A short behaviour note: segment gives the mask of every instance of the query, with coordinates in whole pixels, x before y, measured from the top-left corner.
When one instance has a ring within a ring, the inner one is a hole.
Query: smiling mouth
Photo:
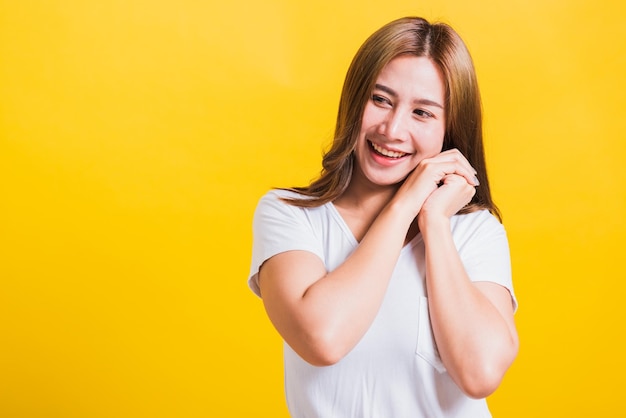
[[[410,154],[401,152],[393,151],[385,149],[370,141],[368,141],[369,144],[371,149],[377,154],[383,156],[387,158],[398,159]]]

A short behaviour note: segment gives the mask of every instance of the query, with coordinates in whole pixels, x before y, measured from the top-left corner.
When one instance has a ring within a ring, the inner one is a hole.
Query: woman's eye
[[[424,118],[432,118],[433,116],[433,114],[424,110],[418,109],[417,109],[413,112],[418,116]]]
[[[378,95],[374,94],[372,97],[372,101],[378,104],[390,104],[390,103],[385,97]]]

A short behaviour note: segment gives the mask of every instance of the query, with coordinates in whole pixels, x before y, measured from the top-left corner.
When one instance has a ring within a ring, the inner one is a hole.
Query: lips
[[[374,143],[370,141],[368,141],[368,142],[370,146],[374,151],[376,153],[387,158],[398,159],[410,154],[407,153],[389,150],[385,149]]]

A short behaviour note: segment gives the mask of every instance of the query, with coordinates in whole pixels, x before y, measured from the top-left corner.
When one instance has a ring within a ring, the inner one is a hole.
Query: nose
[[[379,126],[379,133],[383,135],[390,140],[407,140],[409,137],[409,121],[410,115],[401,109],[396,108],[389,111],[382,123]]]

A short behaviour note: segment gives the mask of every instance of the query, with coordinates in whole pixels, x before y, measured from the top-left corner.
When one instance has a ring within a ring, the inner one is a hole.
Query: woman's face
[[[407,55],[396,57],[385,66],[377,78],[375,86],[365,107],[355,152],[357,169],[352,180],[364,181],[377,186],[387,186],[399,183],[413,170],[421,160],[437,155],[442,150],[445,130],[445,89],[443,79],[437,66],[428,58]]]

